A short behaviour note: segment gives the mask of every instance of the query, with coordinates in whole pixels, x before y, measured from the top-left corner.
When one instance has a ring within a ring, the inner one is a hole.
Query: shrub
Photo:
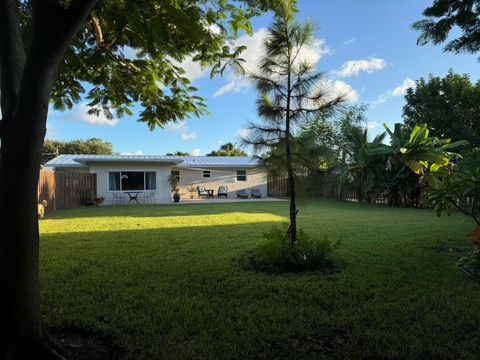
[[[458,263],[463,269],[468,271],[472,277],[480,281],[480,226],[478,226],[471,232],[467,236],[474,244],[474,250],[467,256],[463,257],[459,259]]]
[[[285,237],[288,225],[273,227],[270,231],[263,234],[264,239],[258,245],[251,257],[250,264],[259,270],[274,271],[299,271],[321,269],[332,270],[335,268],[334,253],[339,245],[338,241],[334,243],[325,238],[322,240],[315,239],[308,235],[303,230],[299,229],[297,235],[297,242],[292,248]]]

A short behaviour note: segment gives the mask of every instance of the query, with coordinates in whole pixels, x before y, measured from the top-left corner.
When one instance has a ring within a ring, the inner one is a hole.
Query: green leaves
[[[449,38],[450,31],[455,27],[460,28],[461,33],[458,37],[448,41],[444,47],[444,51],[459,53],[469,52],[474,54],[480,50],[480,45],[478,41],[480,34],[480,26],[478,20],[480,13],[480,1],[476,0],[465,0],[461,1],[455,0],[436,0],[430,7],[426,8],[423,14],[425,18],[413,23],[412,28],[420,32],[417,42],[418,45],[425,45],[430,42],[436,45],[443,43]]]
[[[99,2],[92,12],[84,28],[73,41],[60,64],[58,78],[50,98],[55,108],[60,110],[69,109],[85,95],[90,105],[109,114],[114,112],[118,115],[131,114],[133,106],[139,104],[142,108],[138,121],[145,122],[151,130],[170,121],[180,121],[191,116],[200,116],[208,113],[203,99],[195,94],[196,88],[191,86],[180,63],[189,57],[203,67],[212,67],[211,76],[221,74],[229,66],[239,73],[243,73],[241,54],[245,47],[234,47],[232,41],[242,31],[252,34],[250,18],[266,10],[271,2],[264,0],[207,0],[200,2],[185,0],[111,0]],[[22,13],[24,36],[28,39],[32,20],[27,6]]]

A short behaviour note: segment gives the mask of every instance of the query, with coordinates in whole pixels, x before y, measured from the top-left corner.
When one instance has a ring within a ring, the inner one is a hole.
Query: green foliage
[[[452,143],[450,139],[441,139],[429,136],[429,131],[426,125],[416,126],[412,130],[407,126],[397,123],[392,131],[388,126],[384,125],[387,133],[390,137],[390,145],[383,144],[381,137],[377,137],[373,142],[366,142],[366,131],[361,136],[361,141],[357,141],[361,146],[357,147],[357,155],[353,157],[353,162],[349,164],[351,179],[363,181],[364,186],[362,190],[367,198],[381,196],[387,199],[389,204],[401,206],[425,207],[423,190],[428,180],[427,174],[436,172],[441,168],[449,165],[451,160],[459,156],[450,151],[466,144],[465,140]]]
[[[112,144],[101,139],[97,138],[92,138],[85,140],[79,139],[70,141],[50,140],[45,140],[42,153],[41,162],[42,165],[60,154],[101,154],[108,155],[113,154]]]
[[[187,152],[180,151],[176,151],[172,153],[167,153],[166,156],[190,156],[191,154]]]
[[[442,138],[449,138],[457,140],[463,139],[468,141],[470,145],[465,149],[473,150],[480,147],[480,93],[480,80],[473,85],[468,74],[460,75],[451,71],[443,78],[431,75],[427,79],[421,78],[416,81],[416,87],[408,89],[405,97],[406,103],[403,108],[404,123],[412,128],[417,124],[427,124],[433,135]]]
[[[430,202],[437,212],[439,217],[445,210],[449,214],[455,209],[470,217],[480,226],[480,205],[478,202],[478,197],[480,194],[480,167],[470,168],[463,166],[463,164],[457,165],[453,164],[449,166],[441,168],[430,180],[430,185],[428,189]]]
[[[204,100],[195,93],[197,89],[192,86],[181,64],[188,56],[203,67],[212,67],[211,76],[222,72],[228,65],[238,69],[242,62],[240,58],[243,47],[233,47],[233,41],[241,31],[252,34],[250,18],[268,9],[271,1],[263,0],[207,0],[203,1],[177,0],[113,0],[109,1],[98,1],[84,25],[68,48],[59,66],[57,80],[50,98],[54,108],[60,110],[69,109],[83,97],[87,98],[91,113],[103,112],[107,117],[130,115],[135,105],[140,105],[141,109],[138,120],[147,124],[149,128],[162,127],[169,121],[179,122],[192,114],[196,116],[207,113]],[[32,35],[32,7],[29,2],[20,1],[18,6],[21,17],[21,27],[27,48]]]
[[[178,178],[174,175],[170,175],[168,179],[171,189],[172,193],[177,194],[179,194],[179,182]]]
[[[431,42],[436,45],[447,42],[444,47],[444,51],[458,53],[477,53],[480,49],[480,24],[479,20],[480,14],[480,0],[434,0],[433,4],[424,10],[423,14],[425,18],[416,22],[412,26],[413,29],[421,32],[417,42],[420,46]],[[449,34],[456,28],[460,28],[460,34],[455,33],[456,38],[449,40]]]
[[[214,150],[207,154],[207,156],[247,156],[247,153],[241,149],[236,147],[236,144],[230,142],[220,146],[219,150]]]
[[[318,269],[327,269],[331,270],[335,267],[334,254],[340,243],[333,243],[326,238],[323,240],[318,240],[311,237],[301,229],[298,230],[297,241],[292,248],[285,235],[288,229],[288,223],[283,225],[274,227],[269,231],[264,233],[264,237],[263,241],[259,243],[255,251],[255,256],[254,261],[257,268],[262,270],[287,271],[298,271]]]
[[[480,247],[476,246],[470,254],[459,259],[457,263],[459,266],[463,267],[468,270],[471,271],[471,275],[473,275],[479,282],[480,280]]]

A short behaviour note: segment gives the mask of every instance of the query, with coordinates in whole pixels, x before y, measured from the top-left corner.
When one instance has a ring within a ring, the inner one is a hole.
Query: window
[[[112,172],[110,173],[109,174],[109,191],[119,191],[121,190],[120,185],[120,176],[121,176],[120,172]]]
[[[247,179],[247,175],[246,170],[237,170],[236,173],[236,180],[239,181],[246,181]]]
[[[131,190],[144,190],[145,188],[145,173],[143,172],[122,172],[121,181],[121,186],[122,190],[126,191]]]
[[[146,172],[145,175],[146,190],[156,190],[156,173],[154,172]]]
[[[172,170],[171,173],[172,176],[176,177],[179,182],[180,182],[180,171],[178,170]]]
[[[156,172],[130,171],[123,172],[109,172],[109,191],[131,191],[156,190]]]
[[[210,178],[210,171],[204,170],[203,173],[203,178]]]

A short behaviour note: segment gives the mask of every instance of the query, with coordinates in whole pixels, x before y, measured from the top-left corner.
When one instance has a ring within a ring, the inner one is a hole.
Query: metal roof
[[[105,162],[154,162],[165,163],[187,168],[204,167],[253,167],[261,165],[257,159],[250,157],[230,157],[208,156],[173,156],[151,155],[95,155],[73,154],[61,155],[45,163],[45,167],[85,167],[92,163]]]

